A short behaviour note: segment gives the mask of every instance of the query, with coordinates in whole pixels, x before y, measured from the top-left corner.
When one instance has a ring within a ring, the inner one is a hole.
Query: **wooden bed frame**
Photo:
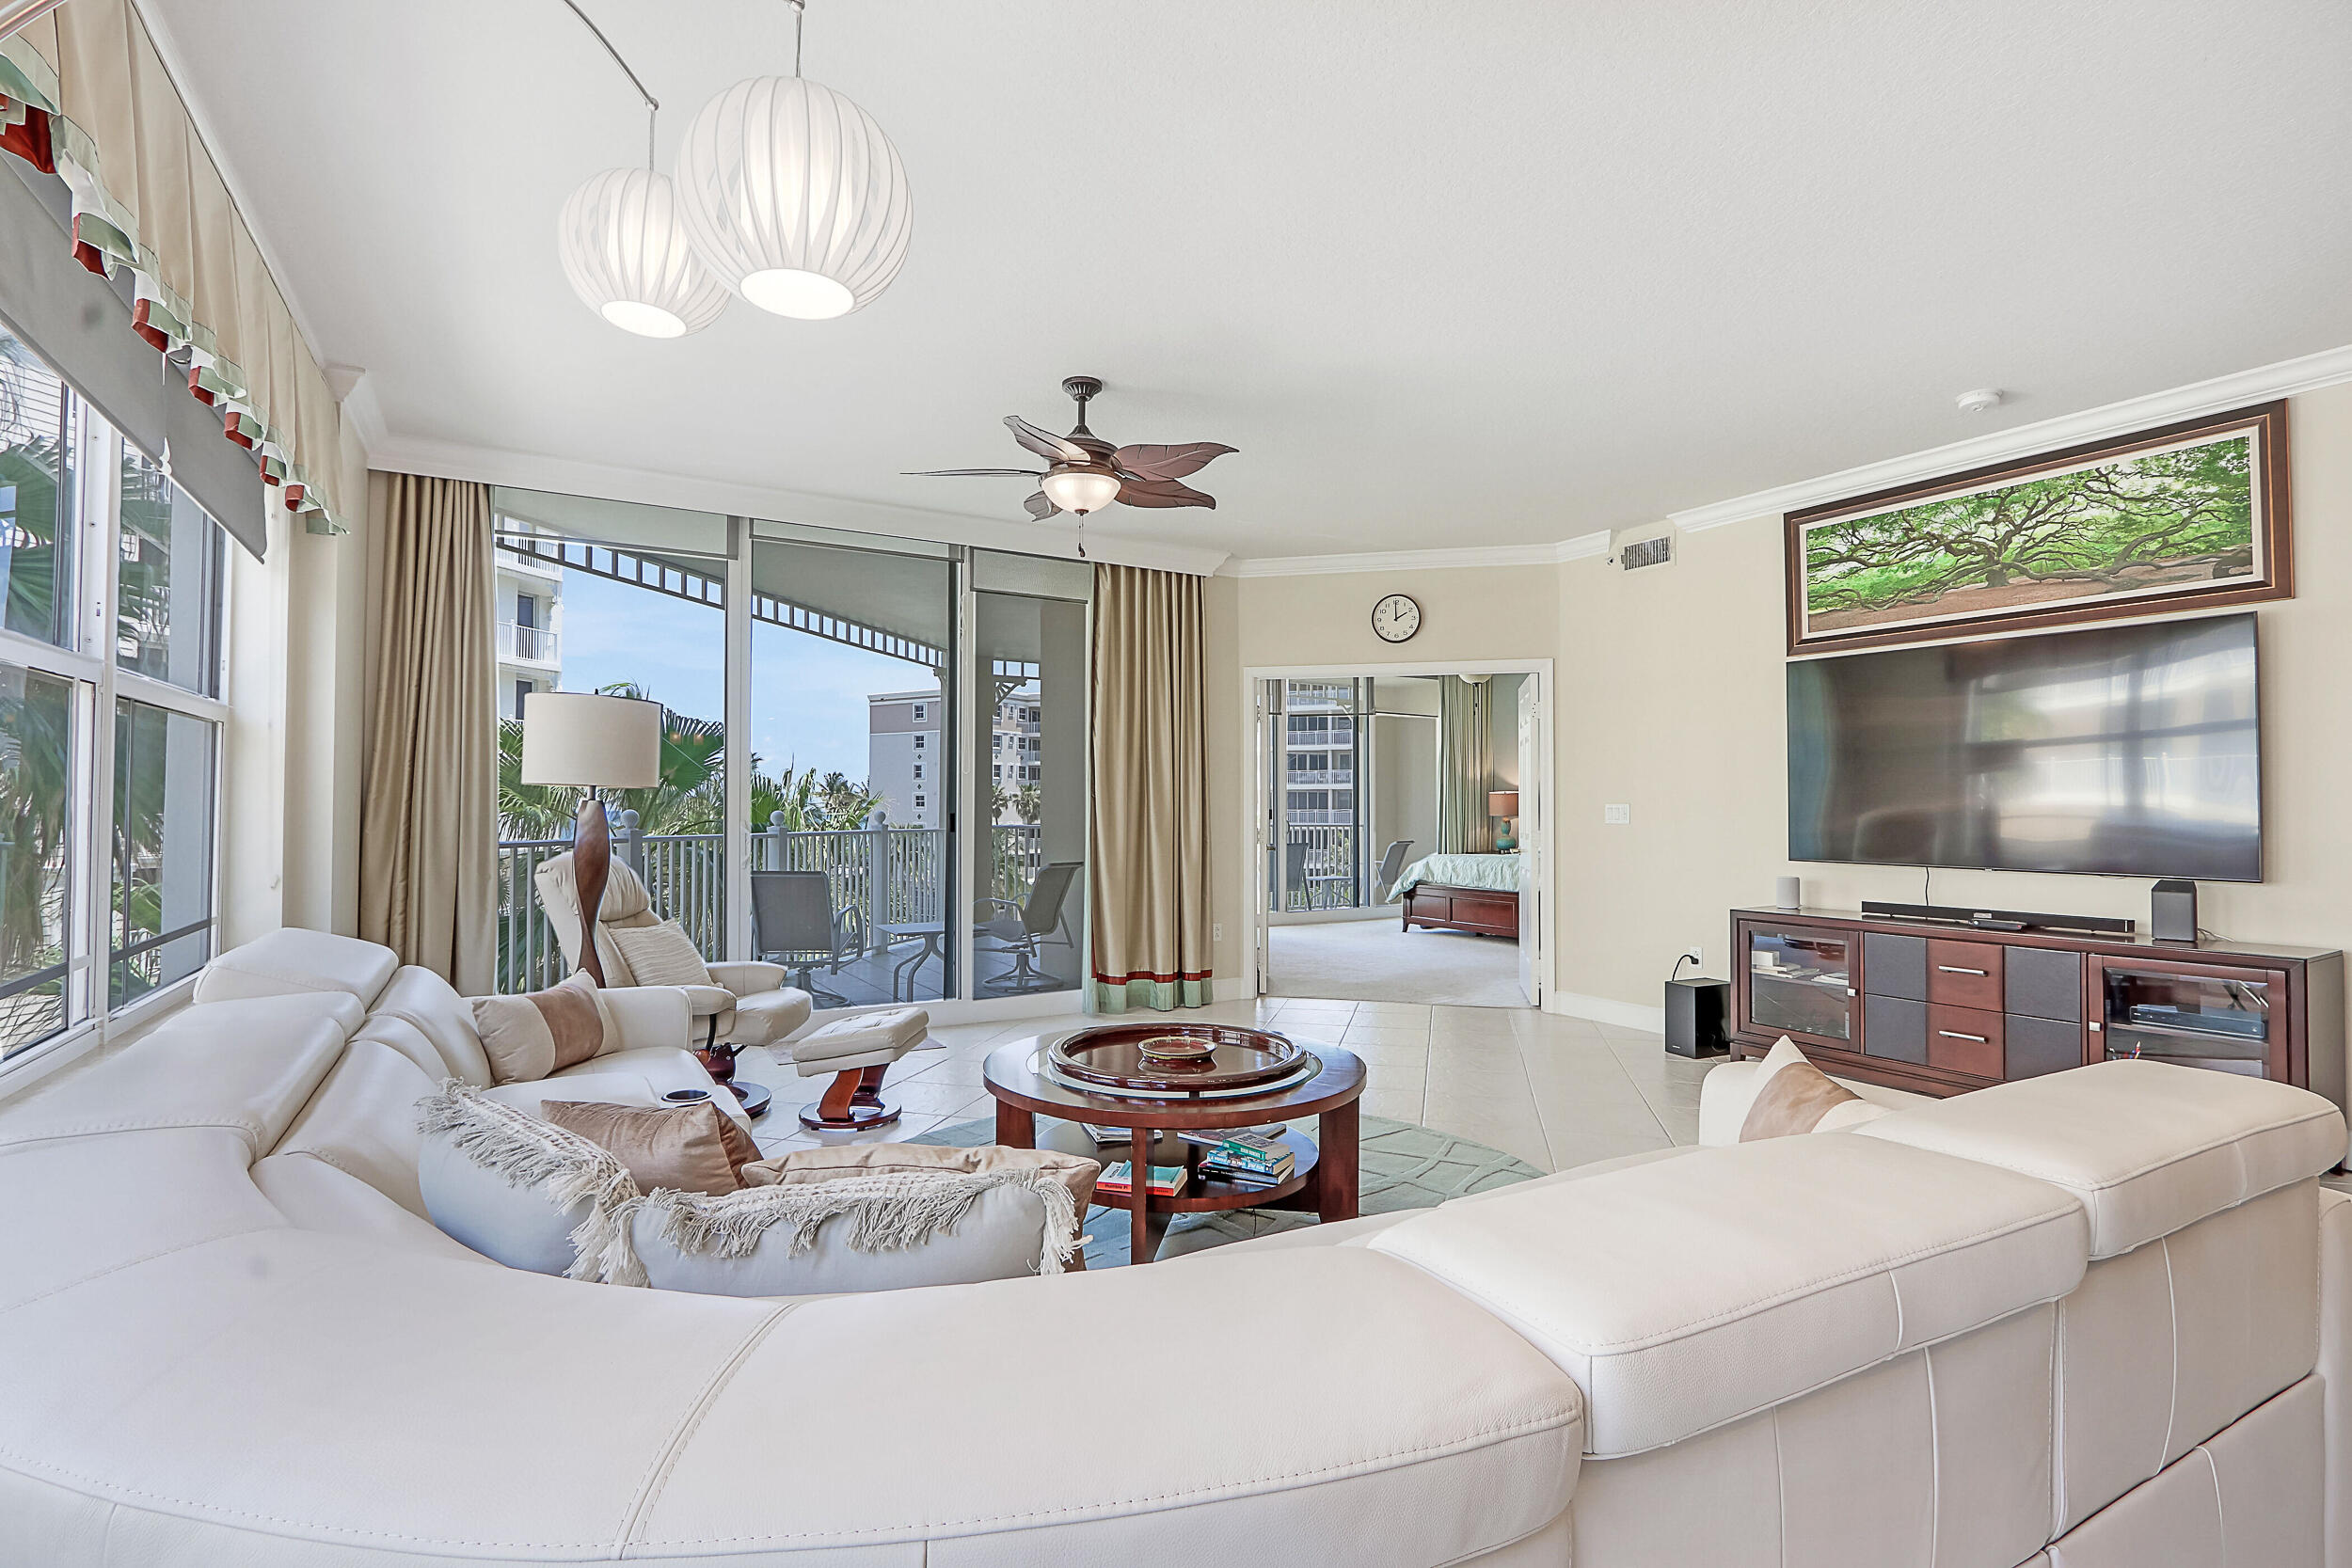
[[[1519,894],[1422,882],[1413,887],[1404,897],[1401,929],[1409,930],[1417,925],[1428,928],[1459,930],[1485,936],[1500,936],[1515,941],[1518,939]]]

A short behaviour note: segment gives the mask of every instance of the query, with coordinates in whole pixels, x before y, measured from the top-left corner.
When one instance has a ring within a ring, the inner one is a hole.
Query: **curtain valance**
[[[339,484],[341,412],[140,20],[128,0],[74,0],[0,41],[0,149],[64,180],[72,191],[73,249],[82,265],[105,277],[129,274],[134,298],[133,330],[182,367],[191,394],[220,417],[225,436],[253,453],[263,477],[313,532],[342,532]]]

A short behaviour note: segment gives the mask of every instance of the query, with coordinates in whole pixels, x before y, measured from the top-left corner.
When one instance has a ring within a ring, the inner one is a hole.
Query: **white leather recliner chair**
[[[813,1007],[810,993],[786,984],[788,973],[783,965],[756,960],[707,963],[711,985],[686,985],[695,1045],[743,1046],[779,1044],[807,1021]],[[596,950],[609,987],[642,986],[621,946],[610,934],[613,928],[646,927],[660,924],[644,883],[625,863],[613,862],[597,914]],[[545,862],[533,876],[538,899],[569,964],[577,969],[581,961],[580,904],[571,854],[567,852]]]

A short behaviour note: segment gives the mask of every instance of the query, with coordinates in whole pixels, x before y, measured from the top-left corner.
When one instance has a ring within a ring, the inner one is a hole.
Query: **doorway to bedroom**
[[[1544,962],[1540,847],[1547,752],[1544,708],[1548,666],[1249,671],[1254,818],[1248,851],[1258,990],[1268,996],[1409,1006],[1443,1005],[1522,1008],[1540,1006]]]

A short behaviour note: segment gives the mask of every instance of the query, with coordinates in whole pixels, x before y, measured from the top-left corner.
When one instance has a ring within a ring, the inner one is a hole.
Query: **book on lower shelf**
[[[1132,1162],[1119,1161],[1105,1166],[1096,1180],[1095,1190],[1097,1196],[1132,1197]],[[1173,1197],[1183,1189],[1186,1175],[1184,1167],[1178,1165],[1153,1165],[1149,1168],[1149,1192],[1153,1196]]]
[[[1133,1129],[1098,1124],[1081,1123],[1082,1127],[1097,1148],[1113,1145],[1131,1145],[1134,1140]]]
[[[1292,1148],[1279,1136],[1253,1131],[1216,1131],[1182,1133],[1184,1142],[1200,1148],[1200,1166],[1204,1175],[1252,1177],[1270,1185],[1287,1179],[1295,1163]]]

